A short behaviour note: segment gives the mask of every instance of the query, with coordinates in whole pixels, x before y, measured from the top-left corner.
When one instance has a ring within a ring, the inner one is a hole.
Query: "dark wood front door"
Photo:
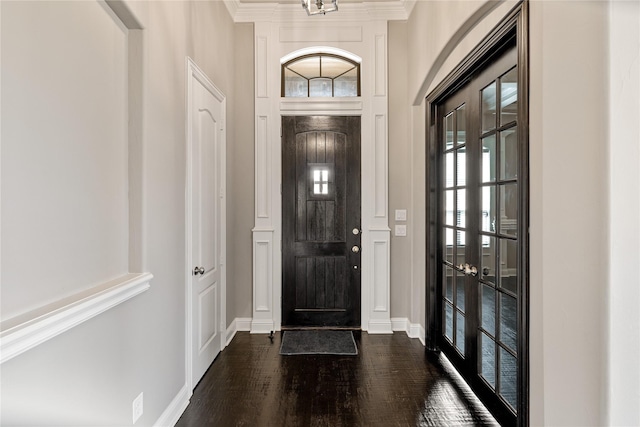
[[[282,118],[283,142],[282,186],[283,230],[282,250],[283,254],[283,327],[360,327],[361,210],[360,179],[360,117],[310,116],[288,116]]]

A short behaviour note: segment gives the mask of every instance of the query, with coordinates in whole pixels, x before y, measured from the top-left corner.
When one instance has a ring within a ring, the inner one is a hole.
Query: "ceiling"
[[[239,0],[240,3],[269,3],[290,4],[296,4],[300,3],[300,0]],[[360,0],[339,0],[339,3],[362,3],[366,1]],[[367,3],[378,2],[384,2],[389,0],[366,0]]]

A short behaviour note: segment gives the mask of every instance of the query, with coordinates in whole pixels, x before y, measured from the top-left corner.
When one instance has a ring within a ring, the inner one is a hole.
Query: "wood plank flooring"
[[[201,426],[319,426],[478,426],[498,425],[469,389],[452,371],[451,365],[440,355],[427,353],[418,340],[408,338],[406,334],[397,332],[392,335],[369,335],[365,333],[355,333],[359,354],[355,356],[308,355],[304,356],[283,356],[279,354],[281,334],[276,334],[273,344],[266,335],[251,335],[246,332],[240,332],[214,362],[194,391],[191,402],[177,424],[178,427]]]

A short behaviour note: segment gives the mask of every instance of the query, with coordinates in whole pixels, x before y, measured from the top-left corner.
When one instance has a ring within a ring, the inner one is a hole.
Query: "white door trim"
[[[192,256],[192,190],[190,184],[190,177],[192,173],[191,160],[193,145],[191,122],[193,116],[192,101],[193,79],[197,79],[215,98],[221,102],[222,112],[222,121],[223,125],[221,139],[220,155],[222,160],[220,164],[220,218],[221,222],[220,237],[221,262],[220,301],[219,337],[221,341],[220,350],[225,349],[226,343],[226,193],[226,97],[211,81],[192,59],[187,56],[186,61],[187,88],[185,97],[186,109],[186,151],[185,214],[185,242],[186,246],[185,273],[185,285],[186,312],[185,323],[186,327],[185,354],[185,374],[190,396],[194,387],[192,383],[193,361],[192,345],[193,341],[193,309],[191,296],[192,292],[192,274],[191,269],[193,265]]]
[[[361,116],[361,147],[362,235],[361,328],[370,333],[392,333],[390,313],[390,233],[388,217],[388,151],[387,20],[358,21],[347,24],[334,22],[328,17],[320,22],[312,23],[302,18],[297,22],[254,22],[255,112],[255,226],[253,230],[253,314],[251,326],[251,333],[265,333],[281,329],[282,305],[282,226],[281,185],[282,173],[280,128],[282,115],[343,115]],[[282,59],[310,50],[325,49],[327,46],[349,52],[361,58],[361,96],[349,98],[286,99],[280,97],[280,68]],[[291,35],[304,34],[304,41]]]

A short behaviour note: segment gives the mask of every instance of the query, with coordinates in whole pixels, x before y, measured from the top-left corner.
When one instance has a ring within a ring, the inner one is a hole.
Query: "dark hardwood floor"
[[[279,352],[281,333],[276,334],[273,344],[266,335],[251,335],[246,332],[240,332],[214,362],[194,391],[191,402],[177,424],[178,427],[195,426],[417,426],[471,426],[498,425],[463,382],[452,371],[451,365],[440,355],[428,354],[418,340],[408,338],[406,334],[397,332],[392,335],[369,335],[365,333],[355,333],[359,354],[355,356],[308,355],[304,356],[281,356]]]

